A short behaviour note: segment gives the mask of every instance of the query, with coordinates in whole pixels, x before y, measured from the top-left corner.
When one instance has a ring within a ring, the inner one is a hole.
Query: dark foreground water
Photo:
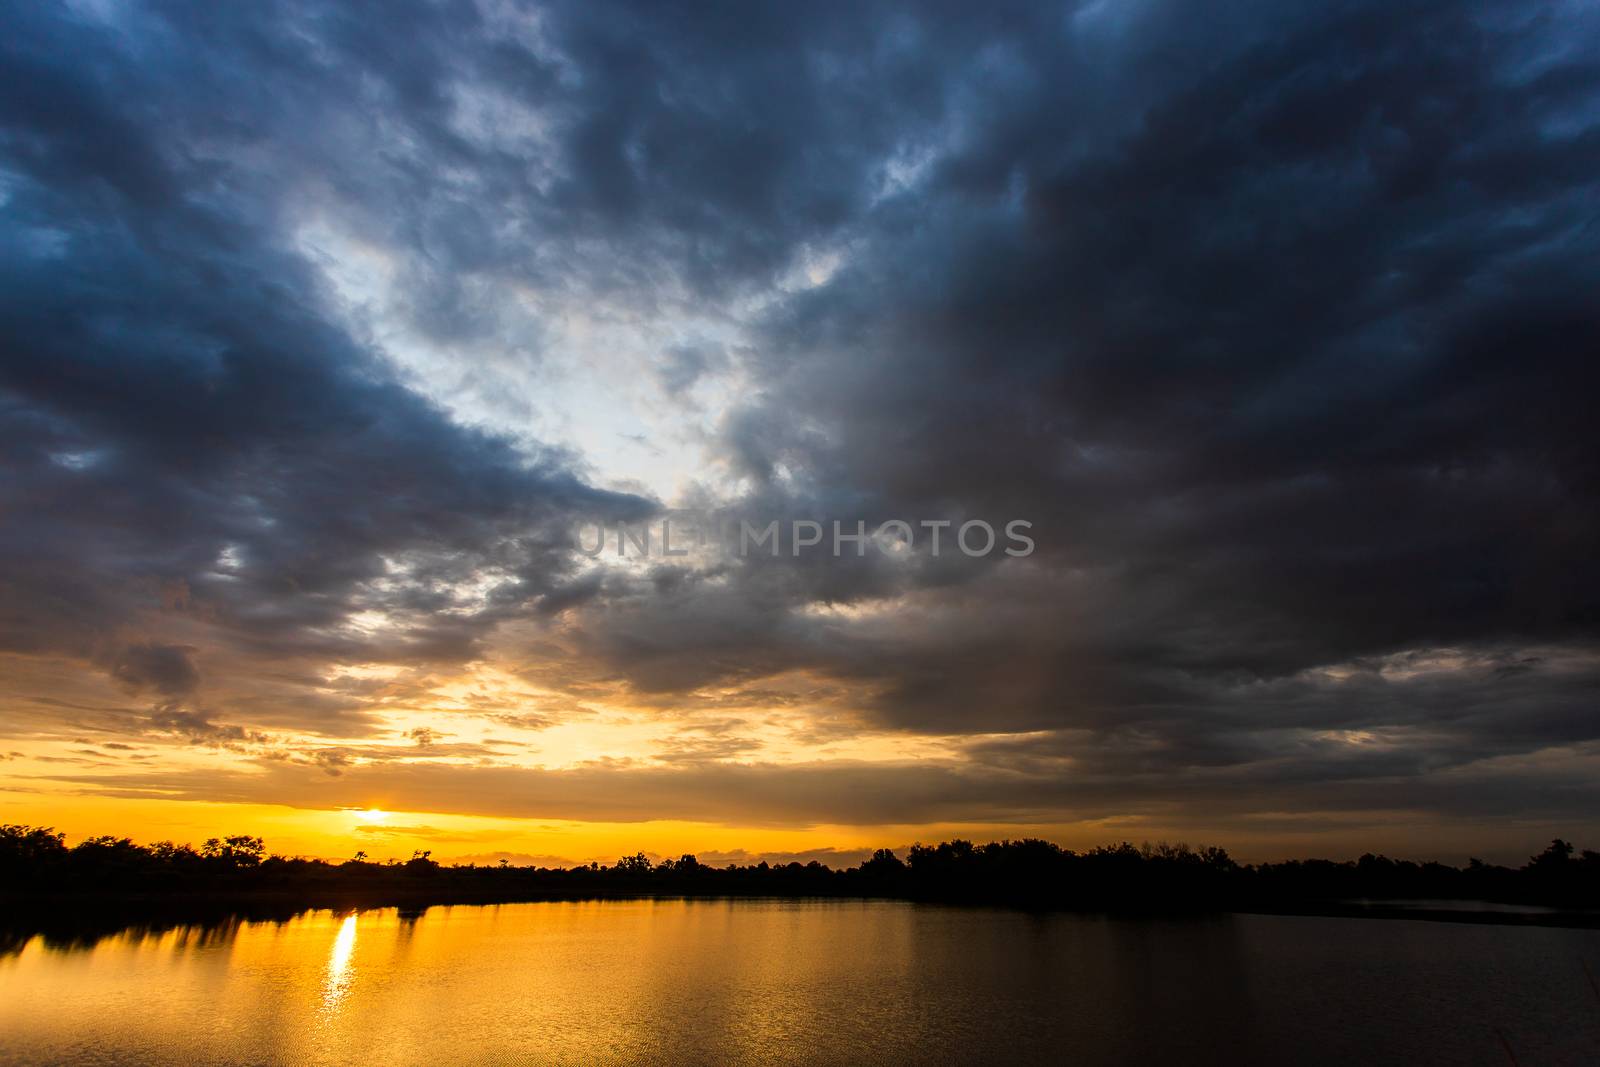
[[[380,909],[347,916],[315,911],[291,920],[118,934],[91,944],[38,937],[10,945],[0,957],[0,1063],[70,1064],[148,1062],[362,1064],[523,1063],[1397,1063],[1600,1064],[1600,998],[1584,968],[1600,973],[1600,931],[1338,918],[1233,916],[1196,920],[1128,920],[920,906],[889,902],[637,901],[432,908],[418,918]]]

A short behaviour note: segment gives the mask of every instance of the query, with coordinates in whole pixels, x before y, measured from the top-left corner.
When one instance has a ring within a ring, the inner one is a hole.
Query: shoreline
[[[315,910],[345,913],[388,909],[419,913],[435,907],[484,907],[515,904],[642,901],[737,901],[892,902],[960,908],[1008,910],[1036,914],[1093,915],[1122,920],[1196,919],[1226,915],[1405,920],[1466,924],[1582,929],[1600,928],[1600,910],[1568,909],[1487,901],[1331,900],[1276,904],[1249,901],[1183,908],[1162,907],[1044,906],[998,900],[961,899],[866,893],[676,892],[625,889],[494,893],[490,892],[441,893],[424,888],[390,887],[366,892],[337,891],[311,894],[261,890],[220,893],[0,894],[0,931],[39,933],[75,926],[102,936],[146,924],[169,926],[223,922],[285,921]]]

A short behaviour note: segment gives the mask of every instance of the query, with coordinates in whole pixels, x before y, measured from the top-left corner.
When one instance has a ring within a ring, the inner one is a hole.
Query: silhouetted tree
[[[1558,838],[1552,840],[1543,852],[1530,858],[1529,867],[1539,872],[1564,869],[1575,851],[1573,844]]]
[[[35,873],[60,863],[66,856],[65,835],[50,828],[38,828],[12,824],[0,825],[0,875],[18,876],[27,873]]]
[[[629,875],[648,875],[652,869],[651,861],[641,852],[631,856],[620,858],[613,869],[620,874]]]
[[[888,877],[902,874],[906,869],[906,864],[898,858],[891,849],[880,848],[875,850],[871,858],[863,862],[860,869],[863,873],[877,877]]]
[[[236,834],[222,839],[214,838],[207,839],[202,846],[201,855],[208,861],[219,866],[236,869],[257,867],[262,861],[266,853],[263,838]]]
[[[125,837],[91,836],[68,849],[63,835],[50,828],[0,825],[0,891],[6,898],[73,899],[178,893],[215,899],[256,893],[344,904],[353,896],[415,904],[417,900],[506,900],[542,897],[663,893],[822,896],[850,895],[1102,910],[1188,910],[1218,908],[1320,908],[1361,899],[1456,898],[1593,907],[1600,905],[1600,854],[1557,839],[1518,870],[1472,860],[1462,870],[1434,862],[1420,864],[1368,853],[1355,862],[1308,860],[1241,867],[1222,848],[1124,842],[1079,853],[1039,838],[978,844],[962,839],[910,847],[904,862],[890,849],[879,849],[855,869],[834,870],[817,861],[712,868],[690,853],[655,865],[643,852],[624,857],[608,868],[592,863],[567,869],[466,864],[445,868],[420,849],[406,862],[369,863],[364,850],[344,864],[266,855],[263,839],[246,835],[210,839],[198,850],[168,841],[142,847]]]

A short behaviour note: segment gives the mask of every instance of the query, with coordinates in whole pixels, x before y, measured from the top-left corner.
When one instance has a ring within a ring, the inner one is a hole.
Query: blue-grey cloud
[[[1600,617],[1600,454],[1592,417],[1600,278],[1600,19],[1584,4],[1352,3],[1333,4],[824,5],[264,5],[148,4],[97,16],[39,6],[14,13],[0,50],[0,449],[0,648],[79,659],[153,705],[157,723],[199,735],[284,727],[360,732],[362,695],[313,691],[326,663],[462,664],[507,623],[564,627],[565,644],[530,648],[525,668],[548,681],[603,678],[667,708],[795,671],[837,688],[860,724],[916,732],[1014,736],[974,742],[966,758],[994,777],[925,811],[1105,811],[1144,796],[1171,802],[1197,776],[1216,811],[1416,807],[1482,813],[1468,780],[1503,809],[1593,819],[1592,796],[1497,773],[1494,762],[1593,746]],[[621,315],[701,308],[727,335],[660,337],[657,385],[674,402],[713,375],[739,384],[712,437],[713,456],[743,487],[717,504],[770,517],[1031,519],[1040,550],[1028,560],[752,558],[602,575],[570,552],[575,519],[641,517],[655,502],[598,488],[579,453],[473,424],[421,387],[352,306],[447,353],[464,390],[515,413],[506,375],[540,365],[561,332],[513,312],[508,294]],[[327,216],[388,278],[384,294],[336,290],[299,231]],[[762,798],[773,820],[842,816],[815,767]],[[906,819],[941,781],[933,771],[880,816]],[[735,739],[674,754],[681,763],[744,751]],[[1058,778],[1104,783],[1087,808]]]

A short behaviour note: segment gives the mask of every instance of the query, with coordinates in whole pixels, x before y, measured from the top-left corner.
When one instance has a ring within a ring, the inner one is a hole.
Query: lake
[[[1124,919],[860,901],[658,900],[435,907],[422,914],[309,912],[284,922],[233,922],[156,931],[128,930],[97,940],[14,938],[0,955],[0,1062],[54,1064],[159,1062],[351,1064],[528,1063],[1357,1063],[1600,1063],[1600,997],[1584,967],[1600,973],[1600,931],[1373,919],[1234,915],[1182,920]]]

